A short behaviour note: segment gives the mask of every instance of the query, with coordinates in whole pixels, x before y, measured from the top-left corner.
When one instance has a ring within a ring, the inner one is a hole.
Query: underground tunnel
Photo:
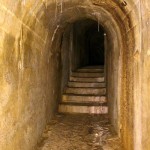
[[[94,149],[115,150],[149,150],[150,141],[149,108],[150,104],[149,99],[150,82],[149,78],[150,74],[149,69],[150,65],[149,24],[149,14],[150,2],[146,0],[78,0],[0,0],[0,82],[0,150],[47,150],[51,149],[58,150],[90,150]]]
[[[104,35],[105,33],[103,27],[101,27],[98,23],[98,22],[88,19],[82,19],[84,20],[76,21],[73,25],[73,46],[73,50],[76,57],[72,57],[72,61],[75,61],[74,58],[79,59],[78,61],[79,65],[75,67],[93,66],[104,66],[104,45]],[[78,51],[80,52],[77,52]],[[75,54],[76,53],[78,54]]]

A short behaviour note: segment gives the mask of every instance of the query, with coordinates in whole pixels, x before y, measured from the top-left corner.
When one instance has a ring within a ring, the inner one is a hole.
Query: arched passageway
[[[87,50],[89,53],[89,60],[88,65],[104,65],[105,59],[104,60],[105,56],[104,57],[105,50],[104,43],[104,39],[105,31],[104,33],[103,29],[98,29],[100,28],[98,24],[96,24],[92,27],[91,28],[90,30],[89,28],[89,32],[88,30],[86,34],[87,38],[86,40],[87,44]]]
[[[73,60],[77,58],[79,62],[77,63],[80,63],[78,67],[81,67],[89,65],[90,66],[99,65],[104,65],[104,60],[105,62],[104,55],[104,32],[105,34],[103,27],[100,26],[96,21],[88,19],[85,19],[77,21],[73,24],[73,45],[72,45],[74,53],[77,53],[77,55],[80,55],[75,58],[76,57],[72,57],[72,62],[76,60]],[[79,52],[79,54],[77,52],[78,50]]]
[[[51,122],[58,110],[59,105],[62,101],[62,96],[70,78],[80,68],[87,66],[104,66],[103,71],[103,77],[105,78],[106,86],[105,84],[108,112],[108,117],[112,126],[120,139],[124,149],[130,150],[134,149],[139,150],[149,150],[150,139],[149,136],[149,123],[148,119],[150,115],[149,110],[149,73],[148,69],[150,65],[149,60],[149,10],[150,2],[147,0],[141,1],[125,0],[67,0],[63,1],[41,0],[19,1],[21,0],[10,1],[2,0],[0,3],[0,12],[1,16],[0,23],[0,79],[1,83],[0,88],[0,134],[2,138],[0,138],[0,149],[5,150],[31,150],[35,148],[44,130],[47,123]],[[65,121],[65,116],[57,118],[54,122],[60,121],[61,125],[63,124],[62,120]],[[87,125],[90,120],[83,121],[81,116],[79,120]],[[101,125],[92,117],[92,122]],[[93,128],[88,131],[93,134]]]

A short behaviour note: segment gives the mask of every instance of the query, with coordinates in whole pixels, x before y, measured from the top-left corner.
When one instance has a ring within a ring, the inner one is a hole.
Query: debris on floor
[[[64,115],[66,114],[57,115],[56,116],[47,126],[44,132],[40,142],[38,144],[37,150],[123,150],[119,139],[114,131],[112,126],[109,122],[108,116],[106,115],[98,115],[78,114],[70,114]]]

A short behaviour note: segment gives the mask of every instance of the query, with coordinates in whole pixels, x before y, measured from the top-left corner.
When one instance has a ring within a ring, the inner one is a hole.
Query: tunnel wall
[[[149,14],[149,10],[150,2],[147,0],[138,0],[134,1],[127,1],[128,3],[128,8],[126,12],[126,16],[123,20],[124,23],[128,22],[129,24],[129,28],[127,28],[126,34],[127,46],[129,51],[126,54],[128,61],[126,59],[127,65],[123,65],[126,69],[127,79],[126,86],[128,90],[124,100],[122,104],[126,106],[126,112],[129,112],[125,114],[124,115],[124,120],[126,120],[126,122],[123,126],[125,132],[123,133],[130,133],[129,129],[130,130],[133,131],[133,138],[128,138],[128,141],[125,134],[123,137],[123,140],[126,146],[126,150],[130,148],[132,144],[132,143],[129,142],[132,140],[134,144],[132,149],[141,150],[148,150],[150,141],[149,138],[150,134],[149,133],[149,119],[148,119],[150,115],[149,110],[149,86],[150,84],[148,78],[149,80],[149,59],[148,61],[149,55],[149,19],[150,15]],[[128,143],[130,143],[130,147],[128,147]],[[128,126],[128,128],[126,127],[124,126]],[[129,123],[134,122],[131,124]],[[130,17],[130,22],[129,20]],[[133,117],[128,117],[131,116]]]
[[[62,74],[61,87],[61,91],[63,95],[63,92],[67,86],[69,78],[69,76],[71,72],[72,68],[71,70],[72,66],[71,68],[71,62],[72,44],[70,44],[74,41],[72,41],[73,39],[72,37],[73,33],[73,29],[72,25],[68,25],[62,34],[62,42],[61,40],[62,45],[60,45],[61,49],[61,60]]]
[[[52,35],[50,34],[49,30],[43,22],[36,15],[36,8],[40,3],[37,1],[26,1],[26,4],[18,0],[2,0],[0,3],[0,72],[0,117],[0,150],[29,150],[33,149],[40,137],[46,124],[50,119],[53,115],[56,110],[56,102],[59,96],[59,85],[61,77],[59,65],[57,61],[58,57],[57,55],[47,50],[50,48],[50,41],[47,41],[47,38],[51,38]]]
[[[121,88],[120,84],[121,82],[121,67],[122,69],[121,50],[120,52],[121,48],[122,50],[121,41],[116,34],[114,30],[110,31],[115,33],[112,35],[114,36],[107,34],[106,37],[106,67],[106,74],[107,92],[107,96],[109,108],[109,113],[111,122],[114,126],[116,132],[119,133],[120,133],[119,120],[119,107],[120,107],[119,103],[120,97],[119,93]]]
[[[141,6],[141,16],[142,18],[141,23],[142,21],[141,28],[142,33],[141,38],[141,67],[141,71],[140,73],[142,86],[141,95],[141,102],[142,107],[140,111],[141,111],[142,117],[141,124],[142,128],[141,132],[142,138],[142,148],[143,150],[147,150],[149,149],[150,141],[150,123],[149,119],[150,115],[150,78],[150,69],[149,71],[150,65],[150,12],[150,2],[149,0],[145,0],[140,2]]]

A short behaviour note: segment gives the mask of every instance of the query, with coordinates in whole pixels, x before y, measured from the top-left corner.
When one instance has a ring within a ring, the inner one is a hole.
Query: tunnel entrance
[[[85,34],[86,46],[87,51],[89,55],[89,60],[88,64],[89,66],[98,65],[104,65],[104,32],[103,28],[98,25],[96,21],[95,23],[93,20],[93,25],[91,25],[91,27],[87,30]]]
[[[73,40],[72,51],[73,49],[72,62],[73,62],[72,67],[73,70],[79,68],[79,67],[90,66],[104,66],[105,62],[105,52],[104,39],[104,35],[105,33],[103,27],[96,22],[96,21],[88,19],[83,19],[85,20],[80,20],[74,23],[73,26]]]
[[[64,74],[63,79],[65,82],[65,85],[63,81],[63,96],[62,103],[59,108],[59,112],[77,113],[98,114],[104,114],[108,113],[108,109],[106,95],[106,91],[105,68],[105,33],[103,27],[98,24],[95,20],[88,19],[84,19],[76,21],[72,24],[70,28],[66,29],[63,39],[64,39],[62,47],[63,47],[64,53],[66,53],[66,46],[71,45],[68,50],[68,54],[62,54],[66,57],[62,60],[64,68],[63,72]],[[69,34],[69,44],[66,44],[66,39]],[[69,66],[68,73],[67,75],[66,70]],[[67,98],[67,103],[65,102]],[[71,64],[70,66],[67,64]],[[65,51],[64,49],[65,46]]]

